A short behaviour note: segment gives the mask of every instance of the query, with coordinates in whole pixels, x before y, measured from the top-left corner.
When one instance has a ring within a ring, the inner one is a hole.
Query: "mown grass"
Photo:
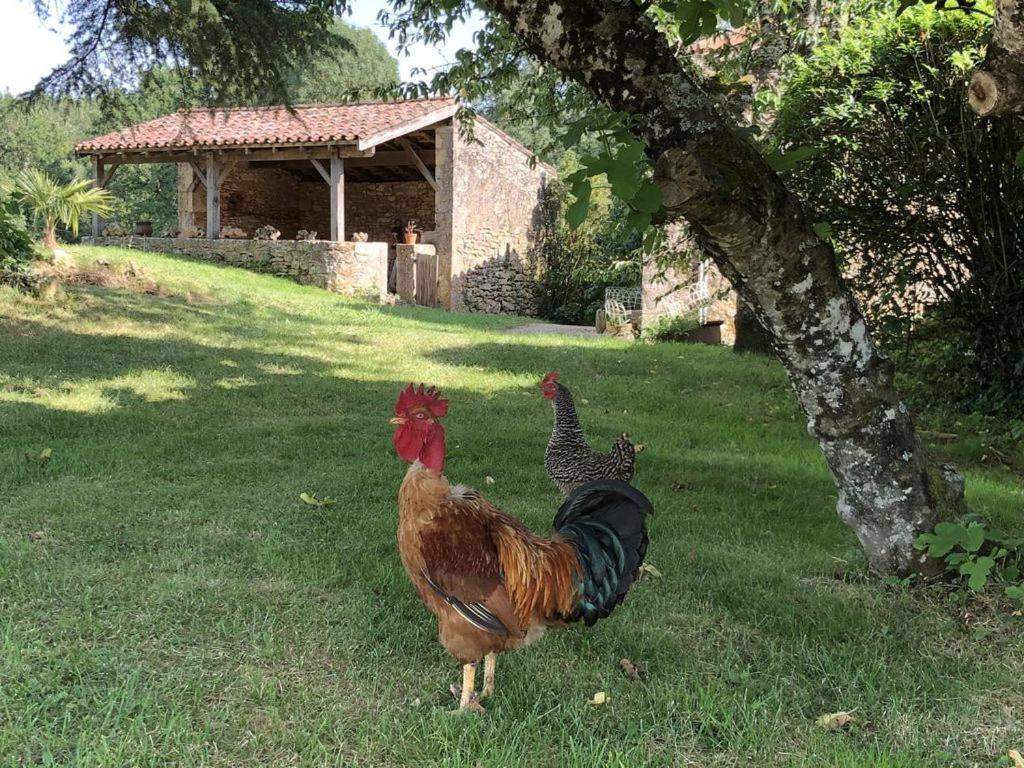
[[[864,582],[854,540],[834,515],[835,491],[777,363],[710,348],[505,334],[516,319],[374,307],[271,278],[161,256],[82,248],[81,259],[135,260],[172,295],[161,297],[101,288],[76,288],[57,305],[0,293],[0,765],[106,766],[444,765],[449,766],[942,766],[995,765],[1008,748],[1024,748],[1024,643],[1021,620],[983,600],[956,610],[933,595]],[[405,468],[392,453],[387,422],[398,388],[411,380],[437,383],[450,399],[448,475],[477,487],[538,530],[546,529],[559,500],[541,465],[552,416],[535,383],[552,368],[575,390],[591,440],[604,445],[625,428],[645,445],[636,482],[656,503],[649,559],[664,576],[642,580],[620,611],[591,630],[576,626],[499,661],[498,692],[485,717],[453,717],[447,687],[459,674],[400,568],[394,540],[396,492]],[[968,473],[971,504],[1004,526],[1020,527],[1024,494],[1017,474],[980,465]],[[814,718],[851,709],[857,721],[844,732],[825,732]],[[624,656],[647,669],[644,682],[629,681],[616,664]],[[307,507],[297,496],[304,491],[336,499],[329,507]],[[611,698],[603,707],[587,703],[601,689]],[[25,458],[51,447],[48,462]],[[976,640],[977,623],[995,631]]]

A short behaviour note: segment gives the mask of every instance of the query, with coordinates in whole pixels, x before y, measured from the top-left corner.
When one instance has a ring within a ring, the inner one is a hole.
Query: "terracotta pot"
[[[415,232],[411,233],[407,232],[403,232],[403,243],[411,245],[416,244],[418,236]]]
[[[134,233],[137,236],[151,237],[153,233],[153,225],[151,221],[140,221],[135,224]]]

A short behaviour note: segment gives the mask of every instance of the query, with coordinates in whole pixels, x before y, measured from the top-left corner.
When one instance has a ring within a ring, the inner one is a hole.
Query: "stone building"
[[[485,119],[461,122],[454,99],[439,99],[286,107],[184,110],[82,142],[75,151],[92,159],[96,183],[103,187],[120,165],[132,163],[175,163],[178,168],[178,228],[170,237],[96,237],[101,242],[179,253],[285,275],[335,291],[385,293],[396,285],[395,271],[406,266],[417,272],[411,279],[417,303],[457,309],[528,314],[533,310],[532,272],[527,259],[540,221],[540,195],[554,171],[544,163],[532,163],[532,153]],[[412,220],[422,231],[417,245],[400,258],[403,227]],[[280,231],[279,239],[245,242],[266,225]],[[302,230],[316,233],[317,242],[294,242]],[[353,233],[365,233],[369,242],[354,242]],[[103,222],[94,218],[94,233],[104,232]]]

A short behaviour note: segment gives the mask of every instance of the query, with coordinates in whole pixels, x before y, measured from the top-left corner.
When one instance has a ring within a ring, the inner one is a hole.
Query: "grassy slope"
[[[0,302],[0,764],[149,765],[354,765],[547,766],[638,765],[903,766],[990,765],[1009,747],[1024,745],[1024,649],[1019,620],[1000,614],[981,617],[995,632],[976,641],[955,610],[929,598],[832,576],[843,560],[859,566],[852,538],[834,517],[834,488],[777,364],[716,349],[502,334],[512,319],[372,307],[267,277],[135,252],[131,256],[177,295],[165,299],[105,289],[77,289],[60,305],[44,305],[3,292]],[[559,501],[541,466],[551,417],[534,384],[550,368],[576,390],[590,438],[603,445],[624,427],[646,445],[636,482],[656,503],[650,559],[665,576],[645,579],[615,616],[591,630],[572,628],[498,662],[498,694],[484,719],[451,717],[447,686],[458,673],[400,568],[394,541],[395,497],[404,469],[391,451],[387,421],[398,387],[410,380],[434,382],[450,397],[448,476],[484,489],[493,500],[543,531]],[[1012,475],[983,470],[968,477],[972,504],[1005,523],[1019,518],[1024,492]],[[812,724],[817,715],[852,708],[860,723],[846,733],[827,733]],[[631,683],[616,667],[622,656],[646,666],[647,682]],[[316,509],[297,500],[302,490],[335,498],[335,505]],[[24,452],[54,449],[48,463],[27,462]],[[587,704],[598,689],[611,697],[602,708]],[[196,285],[206,298],[185,299]],[[116,263],[130,254],[104,251]]]

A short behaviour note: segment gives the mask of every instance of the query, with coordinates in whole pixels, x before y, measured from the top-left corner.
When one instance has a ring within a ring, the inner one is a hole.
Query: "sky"
[[[63,42],[65,35],[61,34],[52,20],[44,24],[34,13],[32,0],[0,0],[0,92],[8,91],[16,95],[30,89],[38,80],[67,58],[67,48]],[[483,25],[478,13],[466,23],[456,26],[443,47],[417,46],[408,56],[399,58],[402,80],[411,80],[411,68],[421,67],[431,71],[453,61],[455,52],[460,49],[473,47],[472,34]],[[352,24],[371,28],[397,57],[396,46],[387,38],[387,30],[376,23],[377,12],[386,4],[386,0],[352,0],[352,12],[345,20]]]

